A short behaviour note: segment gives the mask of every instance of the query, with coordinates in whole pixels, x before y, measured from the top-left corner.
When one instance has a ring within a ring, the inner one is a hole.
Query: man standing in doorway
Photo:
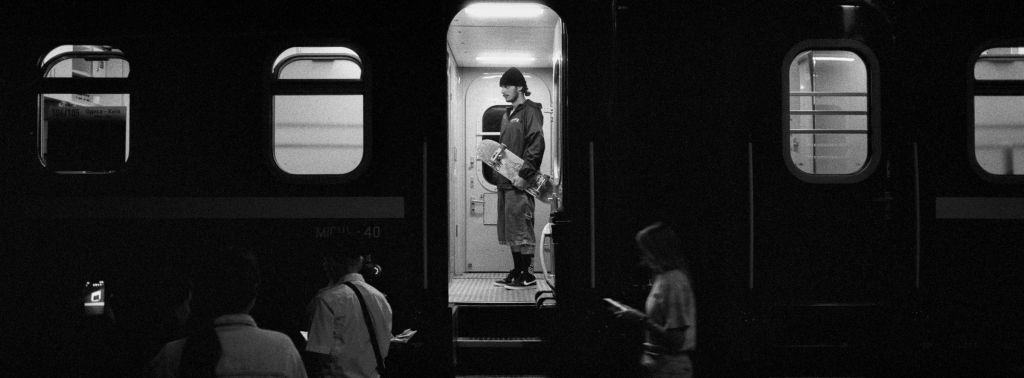
[[[504,279],[495,281],[495,286],[503,286],[509,289],[524,289],[536,286],[536,278],[530,271],[536,240],[534,233],[534,219],[535,199],[524,191],[525,183],[539,172],[545,148],[542,126],[543,122],[540,104],[526,99],[530,94],[523,75],[517,68],[511,67],[503,74],[499,82],[502,95],[507,102],[511,103],[502,118],[499,142],[505,145],[510,152],[522,157],[524,163],[516,178],[510,181],[495,172],[493,179],[498,189],[498,208],[497,231],[499,244],[509,245],[515,266]]]

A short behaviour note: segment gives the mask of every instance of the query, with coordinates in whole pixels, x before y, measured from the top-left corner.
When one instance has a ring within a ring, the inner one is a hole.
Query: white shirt
[[[282,333],[258,328],[252,317],[247,314],[230,314],[218,317],[214,322],[222,350],[222,355],[215,369],[217,376],[222,377],[307,377],[306,372],[301,358],[291,339]],[[153,375],[157,377],[177,377],[181,355],[187,339],[183,338],[166,344],[151,363]]]
[[[310,304],[312,313],[306,350],[331,356],[331,364],[327,373],[332,376],[370,378],[380,376],[376,371],[377,364],[358,298],[344,282],[351,282],[359,288],[365,301],[372,320],[382,358],[386,358],[392,335],[392,310],[384,295],[364,281],[363,277],[357,272],[343,276],[339,284],[320,290]]]
[[[694,351],[696,344],[696,315],[694,295],[688,278],[681,270],[671,270],[657,275],[654,280],[651,291],[646,302],[646,314],[652,322],[670,329],[686,327],[684,334],[685,339],[678,351]],[[657,344],[648,331],[647,338],[648,343]]]

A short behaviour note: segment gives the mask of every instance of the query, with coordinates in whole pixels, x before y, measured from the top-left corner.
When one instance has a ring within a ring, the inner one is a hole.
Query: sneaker
[[[504,285],[506,289],[513,290],[519,290],[524,289],[535,288],[537,284],[536,281],[536,277],[531,273],[526,272],[522,272],[519,276],[514,279],[508,284]]]
[[[526,271],[521,273],[523,274],[519,278],[524,281],[527,285],[536,285],[537,278],[536,277],[532,272],[533,271]]]
[[[494,286],[497,287],[503,287],[506,285],[510,284],[513,280],[515,273],[515,269],[511,270],[510,270],[506,277],[503,279],[494,281]]]

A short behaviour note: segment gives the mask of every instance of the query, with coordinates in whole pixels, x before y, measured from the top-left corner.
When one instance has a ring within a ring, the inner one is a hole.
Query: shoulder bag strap
[[[385,364],[381,354],[373,324],[365,301],[360,291],[353,282],[344,282],[344,284],[351,288],[354,292],[361,305],[362,313],[365,320],[366,326],[370,336],[370,340],[376,359],[378,373],[382,373],[385,369]]]

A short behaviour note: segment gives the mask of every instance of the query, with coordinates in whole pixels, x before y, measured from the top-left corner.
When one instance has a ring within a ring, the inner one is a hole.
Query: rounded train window
[[[483,114],[480,133],[482,139],[492,140],[498,143],[500,135],[502,119],[509,106],[501,105],[490,106]],[[485,164],[480,164],[483,168],[483,178],[491,185],[497,185],[495,178],[496,174],[492,168]]]
[[[820,41],[805,43],[794,48],[788,57],[784,81],[785,92],[783,141],[787,165],[795,175],[805,181],[820,183],[856,182],[870,174],[868,167],[871,157],[879,152],[879,128],[876,86],[871,84],[877,76],[869,50],[850,41],[833,42]]]
[[[293,47],[282,52],[274,62],[272,69],[272,127],[273,161],[280,170],[289,175],[318,176],[342,176],[354,173],[363,163],[368,152],[366,113],[369,115],[362,60],[356,52],[346,47]]]
[[[40,66],[43,78],[38,96],[38,137],[37,144],[40,163],[49,170],[61,174],[105,174],[120,170],[128,161],[130,149],[130,96],[126,79],[129,74],[129,64],[121,50],[106,45],[62,45],[52,50],[41,59]]]
[[[998,180],[1018,180],[1024,173],[1024,118],[1019,110],[1024,108],[1024,47],[1016,46],[1000,46],[985,49],[975,56],[973,67],[973,109],[972,136],[973,152],[972,157],[975,167],[983,177]]]

